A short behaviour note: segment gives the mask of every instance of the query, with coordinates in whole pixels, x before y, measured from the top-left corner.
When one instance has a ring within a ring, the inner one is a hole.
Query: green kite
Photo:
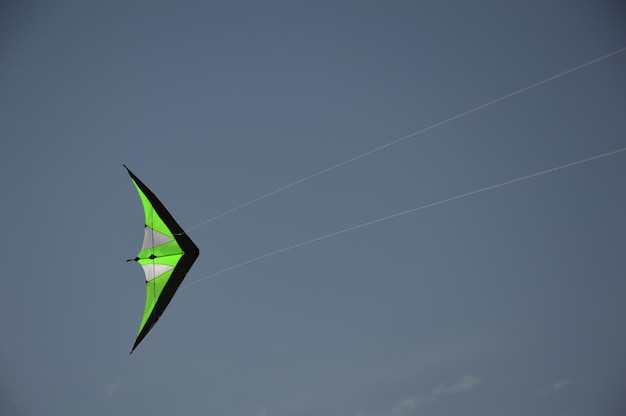
[[[145,233],[142,248],[136,257],[127,261],[135,261],[141,265],[145,274],[146,282],[146,301],[143,315],[136,340],[131,351],[132,353],[156,323],[170,302],[188,272],[199,255],[199,250],[196,246],[150,189],[144,184],[124,165],[130,176],[139,194],[145,212]]]

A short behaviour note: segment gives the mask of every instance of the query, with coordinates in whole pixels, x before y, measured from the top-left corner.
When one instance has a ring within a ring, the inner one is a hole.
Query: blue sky
[[[619,415],[625,411],[626,356],[625,208],[626,151],[446,202],[438,202],[626,147],[626,27],[626,9],[620,1],[530,1],[160,2],[11,2],[0,10],[0,112],[2,208],[0,319],[0,413],[8,415],[325,415],[348,416],[475,415]],[[138,253],[144,233],[140,201],[122,165],[126,164],[155,192],[200,248],[200,256],[166,313],[132,356],[128,356],[144,308],[144,274],[136,264],[124,262]],[[294,186],[224,215],[228,211],[296,182]],[[382,221],[377,220],[434,203],[431,207]],[[348,163],[343,163],[394,141],[398,142]]]

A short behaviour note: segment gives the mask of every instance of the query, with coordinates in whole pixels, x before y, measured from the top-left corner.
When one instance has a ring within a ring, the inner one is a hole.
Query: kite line
[[[326,239],[372,225],[406,215],[471,196],[496,189],[565,169],[607,157],[626,151],[626,146],[618,149],[564,164],[551,168],[481,188],[451,197],[383,217],[353,226],[299,243],[268,253],[234,265],[204,277],[179,288],[184,289],[212,278],[234,269],[259,261],[263,259],[295,249],[318,241]]]
[[[192,227],[188,228],[188,231],[198,228],[243,208],[300,184],[321,175],[358,160],[379,151],[417,136],[461,118],[528,91],[572,73],[602,61],[620,53],[626,51],[626,46],[614,51],[571,68],[559,73],[487,102],[438,122],[427,127],[377,147],[343,161],[281,187],[235,207],[202,222]]]

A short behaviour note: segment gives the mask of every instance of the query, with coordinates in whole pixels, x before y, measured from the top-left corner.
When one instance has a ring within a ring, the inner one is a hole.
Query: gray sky
[[[224,269],[321,236],[626,146],[626,52],[619,53],[356,160],[196,228],[199,224],[269,192],[626,46],[626,10],[621,1],[493,1],[197,2],[5,2],[0,11],[0,111],[2,214],[0,317],[0,413],[4,415],[297,415],[374,416],[448,415],[621,415],[626,409],[626,301],[626,193],[626,151],[383,221],[279,253],[206,279]],[[143,237],[141,204],[121,164],[125,163],[155,192],[202,251],[185,284],[201,281],[178,292],[157,326],[129,357],[144,306],[144,276],[139,266],[124,261],[137,254]]]

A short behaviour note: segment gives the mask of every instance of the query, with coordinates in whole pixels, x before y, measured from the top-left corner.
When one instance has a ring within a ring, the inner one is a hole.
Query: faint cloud
[[[468,390],[474,387],[478,383],[480,382],[480,378],[472,375],[467,375],[454,383],[448,386],[445,382],[440,383],[432,392],[433,395],[451,394]]]
[[[415,409],[424,402],[424,399],[419,397],[409,397],[394,405],[390,410],[390,411],[385,414],[385,416],[389,415],[398,416],[404,415],[411,411]]]
[[[560,391],[564,390],[572,384],[576,382],[575,381],[571,379],[567,378],[555,381],[552,385],[553,390]]]
[[[117,383],[109,383],[105,388],[105,393],[107,397],[111,398],[116,396],[119,389],[119,384]]]
[[[546,388],[542,388],[539,392],[540,395],[545,395],[556,394],[564,391],[568,389],[573,385],[581,381],[579,380],[581,379],[563,378],[553,382]]]
[[[285,399],[280,401],[279,405],[281,409],[290,410],[295,410],[299,408],[299,402],[298,400],[294,398],[289,398],[291,399]]]
[[[446,389],[445,383],[441,382],[432,392],[432,394],[437,395],[445,393],[445,389]]]
[[[256,407],[254,411],[254,416],[266,416],[269,414],[268,410],[262,407]]]
[[[413,397],[408,397],[400,401],[395,404],[390,408],[386,410],[369,412],[363,411],[358,412],[355,416],[403,416],[411,414],[414,410],[427,401],[431,400],[427,397],[423,397],[411,396]]]
[[[389,408],[382,411],[362,411],[357,413],[356,416],[403,416],[413,414],[416,409],[426,403],[433,402],[439,399],[444,395],[466,391],[471,389],[482,380],[478,377],[471,375],[467,375],[449,385],[445,382],[440,383],[429,395],[421,396],[411,396],[399,401]]]

